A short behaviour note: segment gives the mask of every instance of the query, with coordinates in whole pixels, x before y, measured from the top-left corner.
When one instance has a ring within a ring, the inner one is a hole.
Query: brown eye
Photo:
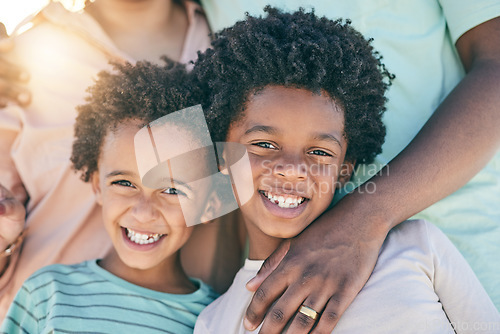
[[[276,149],[276,147],[272,144],[268,142],[259,142],[252,144],[253,145],[267,149]]]
[[[185,196],[187,195],[183,192],[175,188],[169,187],[171,188],[167,188],[162,192],[169,195],[178,195]]]
[[[332,155],[322,150],[317,150],[319,149],[311,151],[309,153],[314,155],[323,156],[332,156]]]
[[[110,184],[115,185],[116,185],[124,187],[130,187],[135,188],[131,182],[126,180],[116,180],[118,181],[114,181]]]

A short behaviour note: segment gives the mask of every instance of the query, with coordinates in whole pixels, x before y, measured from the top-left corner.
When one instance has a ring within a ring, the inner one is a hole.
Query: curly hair
[[[86,104],[77,107],[78,114],[75,126],[75,138],[71,158],[74,170],[82,172],[81,179],[87,183],[91,176],[98,168],[98,160],[104,139],[108,132],[116,130],[117,126],[127,120],[139,120],[143,126],[163,116],[188,107],[199,104],[202,100],[202,91],[193,83],[192,76],[186,70],[185,66],[163,58],[166,63],[162,66],[145,61],[139,62],[134,65],[129,63],[123,64],[114,64],[114,72],[103,71],[99,73],[95,84],[87,89]],[[190,125],[196,121],[187,116],[179,120]]]
[[[211,129],[213,141],[225,141],[231,124],[244,116],[245,105],[251,95],[270,85],[300,88],[319,94],[323,91],[343,107],[345,120],[344,135],[348,144],[346,159],[360,163],[369,163],[380,153],[385,135],[385,127],[381,118],[384,111],[386,99],[384,95],[393,78],[381,61],[382,57],[370,45],[371,40],[367,40],[358,32],[350,26],[350,21],[337,20],[333,21],[302,9],[293,13],[285,13],[268,5],[265,9],[266,17],[253,17],[247,14],[246,20],[237,22],[234,26],[225,29],[216,35],[211,48],[199,54],[193,71],[202,86],[212,92],[207,101],[208,107],[207,121]]]

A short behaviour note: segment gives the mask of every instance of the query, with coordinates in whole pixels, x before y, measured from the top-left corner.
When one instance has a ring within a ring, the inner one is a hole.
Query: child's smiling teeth
[[[143,245],[144,244],[148,244],[153,243],[159,240],[163,235],[164,234],[156,234],[158,233],[152,234],[143,234],[132,230],[128,228],[124,228],[126,229],[126,233],[129,239],[134,243]]]
[[[273,203],[278,205],[278,207],[283,208],[295,208],[299,205],[303,203],[306,199],[303,197],[291,195],[276,195],[269,192],[263,191],[261,192]]]

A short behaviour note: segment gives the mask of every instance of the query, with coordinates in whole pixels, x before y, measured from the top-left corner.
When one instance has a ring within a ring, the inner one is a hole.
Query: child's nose
[[[150,222],[156,220],[159,216],[159,212],[155,204],[152,199],[141,196],[137,201],[132,208],[131,212],[134,217],[137,221],[141,223],[145,223]]]
[[[278,177],[289,179],[293,179],[302,180],[307,178],[308,172],[308,167],[306,163],[299,156],[293,155],[283,155],[281,159],[278,160],[274,167],[274,175]]]

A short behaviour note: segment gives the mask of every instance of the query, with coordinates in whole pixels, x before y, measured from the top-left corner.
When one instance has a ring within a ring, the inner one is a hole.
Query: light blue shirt
[[[172,294],[155,291],[132,284],[110,273],[97,265],[96,260],[73,265],[53,265],[45,267],[34,273],[22,286],[11,305],[0,330],[1,333],[64,333],[171,333],[175,334],[192,333],[198,314],[217,297],[217,293],[201,281],[192,280],[199,288],[191,294]]]

